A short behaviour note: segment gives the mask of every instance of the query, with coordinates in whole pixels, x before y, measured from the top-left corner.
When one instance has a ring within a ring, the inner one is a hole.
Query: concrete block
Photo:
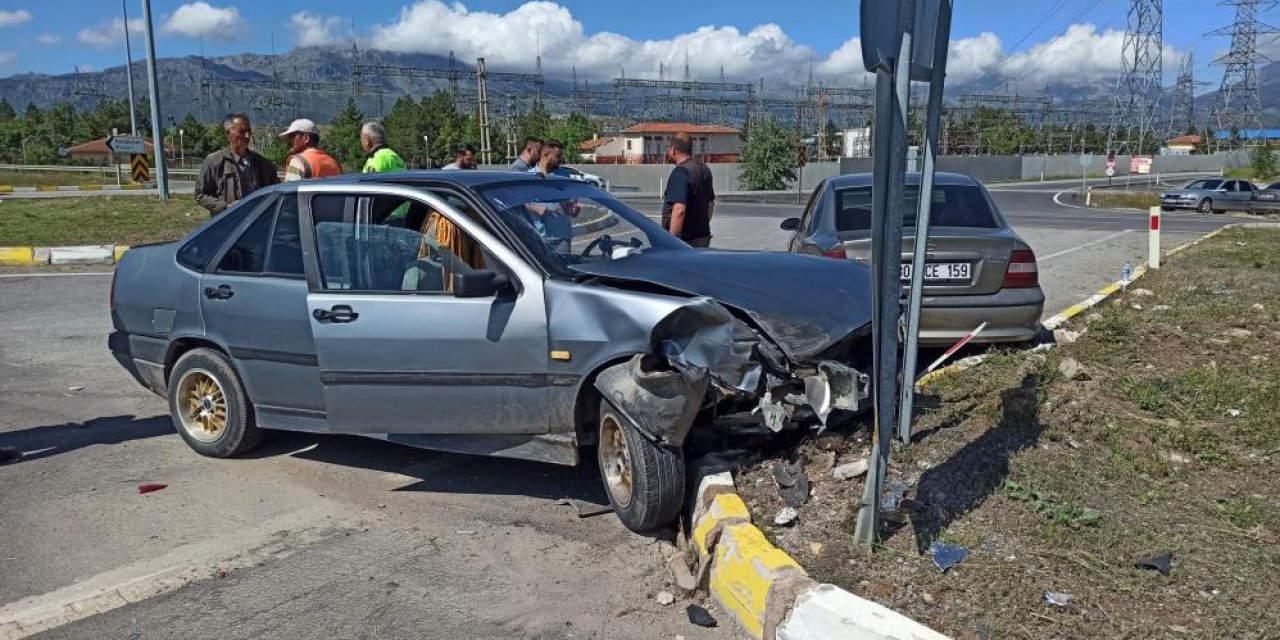
[[[113,248],[113,261],[118,263],[124,254],[130,247],[127,245],[115,245]]]
[[[698,487],[691,522],[697,523],[708,508],[716,495],[727,493],[734,493],[736,489],[731,472],[727,471],[708,475],[702,478]]]
[[[110,245],[88,245],[84,246],[56,247],[50,249],[50,264],[109,263],[113,260],[114,247]]]
[[[709,554],[714,547],[723,529],[730,524],[739,523],[751,523],[750,511],[740,497],[734,493],[716,495],[700,519],[694,522],[693,541],[698,551],[700,557]]]
[[[0,247],[0,264],[13,265],[28,265],[34,263],[34,253],[32,247]]]
[[[837,638],[852,640],[949,640],[945,636],[903,615],[873,602],[863,599],[833,585],[822,585],[799,595],[792,609],[777,630],[776,640],[823,640]]]
[[[51,256],[51,248],[47,247],[36,247],[33,249],[34,257],[34,262],[38,264],[42,264],[46,265],[49,264]]]
[[[798,563],[784,552],[774,547],[754,525],[744,523],[725,526],[715,549],[715,560],[710,581],[710,592],[717,602],[736,617],[746,631],[754,638],[763,638],[769,594],[774,583],[790,577],[807,575]]]

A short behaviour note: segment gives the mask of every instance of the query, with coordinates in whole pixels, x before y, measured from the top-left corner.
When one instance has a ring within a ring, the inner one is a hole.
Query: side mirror
[[[800,218],[791,217],[783,220],[780,225],[780,229],[786,231],[797,231],[800,227]]]
[[[483,298],[496,296],[500,292],[510,286],[510,281],[508,277],[491,270],[476,270],[465,272],[453,273],[453,295],[458,298]]]

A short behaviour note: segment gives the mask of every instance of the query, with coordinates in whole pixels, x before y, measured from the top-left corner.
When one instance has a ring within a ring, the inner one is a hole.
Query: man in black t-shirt
[[[667,159],[676,165],[669,177],[664,195],[662,223],[663,228],[695,248],[708,248],[712,237],[710,224],[713,213],[715,197],[711,172],[704,164],[692,157],[692,140],[687,133],[681,132],[674,136],[667,150]]]

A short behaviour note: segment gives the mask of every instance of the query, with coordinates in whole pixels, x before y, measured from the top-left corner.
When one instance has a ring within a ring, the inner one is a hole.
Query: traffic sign
[[[1115,151],[1109,151],[1107,159],[1107,169],[1114,169],[1116,166],[1116,155]]]
[[[1114,177],[1116,172],[1114,166],[1108,166],[1105,171],[1105,176],[1109,178]]]
[[[797,166],[802,168],[807,165],[807,155],[806,148],[802,145],[798,145],[797,148],[798,155],[797,156]]]
[[[107,143],[107,147],[112,153],[121,154],[146,154],[145,144],[142,137],[129,135],[116,135],[108,138]]]
[[[146,155],[142,154],[136,154],[132,156],[131,165],[131,173],[132,181],[136,183],[141,183],[150,181],[150,167]]]
[[[1093,159],[1093,155],[1086,153],[1079,156],[1079,162],[1082,168],[1087,168],[1091,163]]]

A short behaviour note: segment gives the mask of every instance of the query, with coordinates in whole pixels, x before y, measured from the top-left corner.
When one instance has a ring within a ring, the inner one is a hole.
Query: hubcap
[[[219,439],[226,429],[228,418],[228,405],[224,391],[217,378],[207,371],[200,369],[194,369],[184,374],[178,383],[177,398],[178,412],[182,428],[193,438],[202,442],[213,442]]]
[[[630,452],[620,425],[614,415],[607,415],[602,418],[599,449],[600,463],[607,487],[616,504],[620,507],[629,506],[633,493],[633,470]]]

